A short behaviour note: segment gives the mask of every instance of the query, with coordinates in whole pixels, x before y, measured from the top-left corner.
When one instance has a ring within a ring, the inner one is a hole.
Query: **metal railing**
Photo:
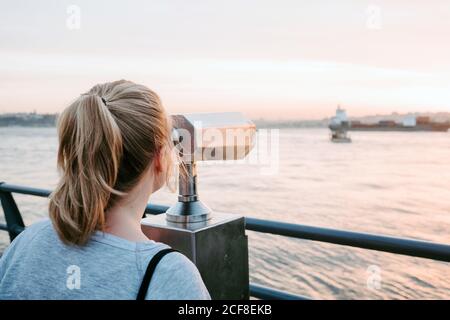
[[[323,242],[404,255],[441,261],[450,262],[450,245],[418,240],[340,230],[274,221],[246,217],[246,229],[253,231],[307,240]],[[20,212],[12,195],[14,193],[43,197],[47,197],[52,193],[48,190],[32,188],[8,184],[0,182],[0,197],[5,217],[6,224],[0,224],[0,230],[8,231],[11,241],[25,228]],[[250,295],[257,298],[264,299],[283,299],[287,300],[298,299],[308,299],[308,298],[259,285],[250,283]],[[165,212],[168,208],[167,206],[148,204],[145,211],[146,214],[160,214]]]

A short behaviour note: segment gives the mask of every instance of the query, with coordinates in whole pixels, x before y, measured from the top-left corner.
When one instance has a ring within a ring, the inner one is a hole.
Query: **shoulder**
[[[52,229],[52,224],[50,219],[46,218],[44,219],[39,221],[32,224],[23,231],[20,236],[27,238],[33,237],[42,232],[49,231],[53,230]]]
[[[25,230],[18,235],[11,244],[15,244],[13,243],[16,242],[19,247],[30,244],[34,244],[37,242],[33,242],[38,238],[42,238],[43,235],[44,238],[53,237],[57,234],[54,231],[53,226],[49,218],[47,218],[36,222],[25,228]]]
[[[36,222],[25,228],[25,230],[20,233],[11,243],[5,252],[6,255],[10,251],[18,248],[25,244],[30,242],[39,234],[43,232],[50,231],[52,230],[52,225],[50,219],[46,219]]]
[[[164,257],[165,261],[161,265],[161,271],[170,273],[173,277],[177,277],[179,280],[192,281],[192,282],[197,281],[203,283],[201,276],[197,268],[193,262],[183,254],[179,252],[172,252]]]
[[[178,300],[207,300],[211,298],[204,284],[201,276],[197,268],[191,260],[190,260],[184,255],[178,252],[172,252],[165,255],[161,260],[157,266],[151,281],[147,295],[147,299]]]
[[[50,219],[47,219],[34,223],[28,227],[17,236],[6,249],[2,256],[0,260],[0,275],[6,267],[14,258],[16,254],[21,255],[17,252],[23,252],[24,248],[25,248],[32,244],[34,239],[40,234],[48,230],[52,231],[52,225]]]

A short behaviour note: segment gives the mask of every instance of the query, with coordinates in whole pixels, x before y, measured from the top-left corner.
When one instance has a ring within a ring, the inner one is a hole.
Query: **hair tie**
[[[106,107],[107,104],[106,101],[102,96],[101,99]]]

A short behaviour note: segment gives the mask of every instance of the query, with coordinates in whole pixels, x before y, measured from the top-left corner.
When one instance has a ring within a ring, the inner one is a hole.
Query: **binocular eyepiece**
[[[243,159],[255,145],[256,127],[253,122],[245,118],[240,112],[227,112],[225,113],[203,113],[176,115],[172,116],[173,129],[172,136],[174,144],[179,154],[180,161],[179,188],[178,202],[166,211],[166,219],[171,222],[180,223],[192,223],[205,221],[210,218],[211,210],[199,200],[197,189],[197,182],[196,161],[218,161]]]

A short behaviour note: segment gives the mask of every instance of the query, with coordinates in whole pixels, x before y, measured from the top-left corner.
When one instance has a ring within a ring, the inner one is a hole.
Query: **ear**
[[[161,150],[158,150],[155,154],[153,161],[154,161],[154,166],[155,170],[157,173],[161,173],[163,171],[162,164],[162,154]]]

